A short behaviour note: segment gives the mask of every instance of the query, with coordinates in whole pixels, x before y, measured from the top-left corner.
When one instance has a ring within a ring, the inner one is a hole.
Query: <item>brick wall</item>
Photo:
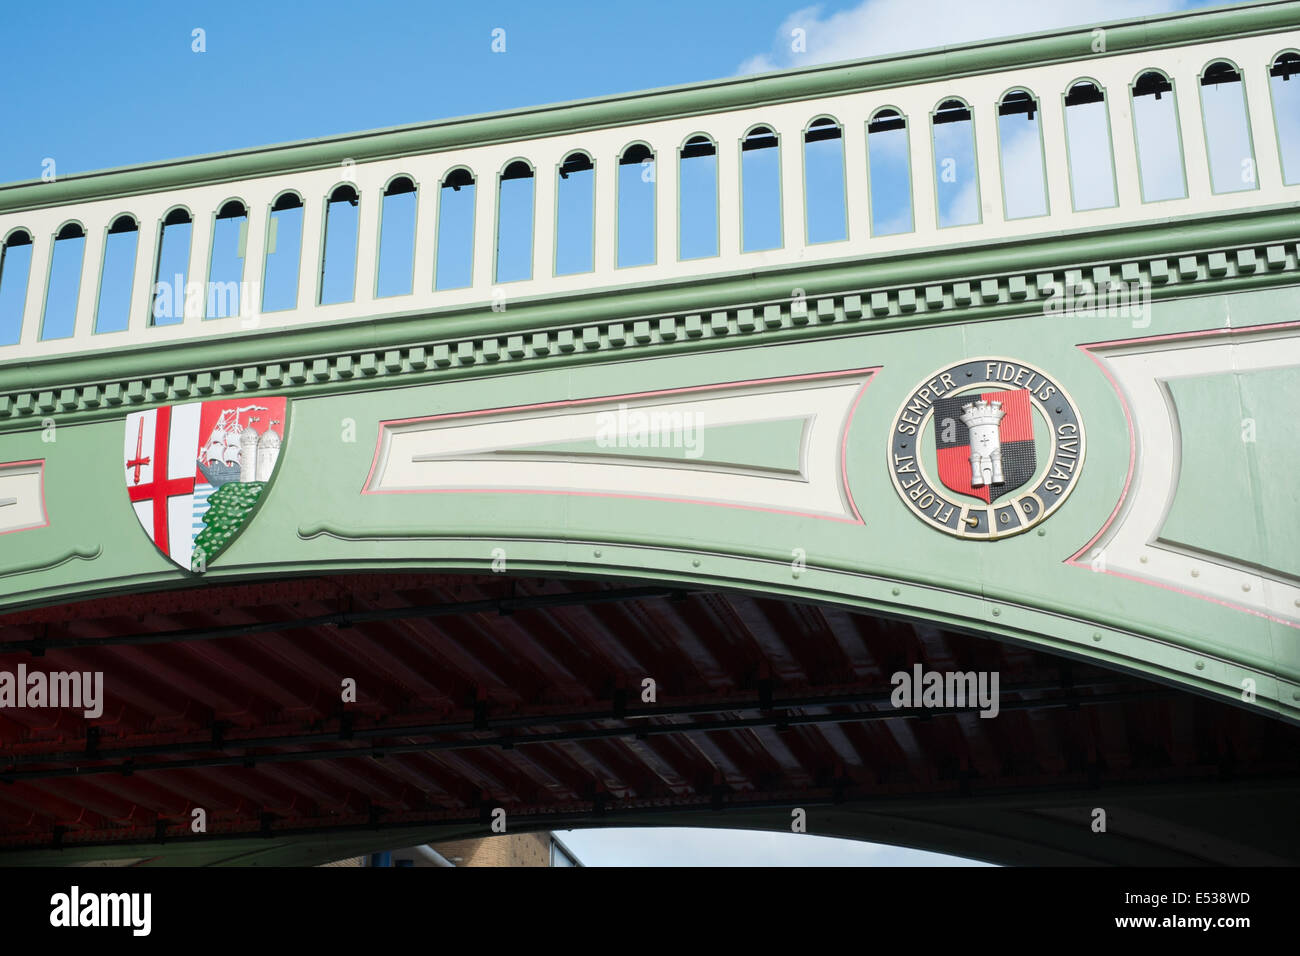
[[[490,867],[544,867],[550,865],[550,834],[542,833],[510,834],[432,844],[434,849],[457,866]]]

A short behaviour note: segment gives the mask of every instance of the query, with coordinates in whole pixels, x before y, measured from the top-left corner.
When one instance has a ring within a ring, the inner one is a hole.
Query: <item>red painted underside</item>
[[[1228,754],[1260,774],[1293,769],[1297,731],[1278,722],[1135,679],[1004,643],[851,613],[734,593],[705,593],[499,610],[482,604],[454,614],[406,614],[410,608],[588,593],[629,586],[597,582],[410,574],[341,576],[118,597],[0,616],[0,642],[87,639],[86,646],[45,651],[0,650],[0,670],[103,671],[106,705],[97,722],[69,710],[0,710],[0,848],[140,840],[185,832],[193,807],[205,808],[211,835],[316,829],[363,824],[478,819],[485,804],[531,814],[589,813],[594,806],[684,808],[843,796],[849,798],[1056,785],[1096,778],[1127,782],[1210,777]],[[1003,713],[993,721],[969,714],[902,720],[888,703],[890,675],[919,663],[927,669],[998,671]],[[250,633],[218,639],[109,644],[113,638],[261,624]],[[301,618],[382,613],[384,620],[303,624]],[[657,704],[640,701],[645,677],[657,682]],[[359,700],[343,705],[341,682],[355,679]],[[671,726],[681,732],[635,736],[626,731]],[[802,717],[831,714],[845,719],[800,724]],[[751,725],[709,728],[736,719]]]

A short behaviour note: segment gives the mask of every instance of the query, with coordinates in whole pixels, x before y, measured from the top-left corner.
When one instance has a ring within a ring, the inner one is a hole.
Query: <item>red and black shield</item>
[[[949,489],[989,503],[1029,482],[1037,470],[1034,438],[1032,405],[1028,389],[970,393],[939,399],[934,403],[934,422],[939,480]],[[963,418],[967,406],[974,406],[981,401],[989,404],[998,402],[1003,413],[997,423],[986,427],[996,429],[997,449],[1000,458],[1000,480],[976,485],[976,468],[972,467],[971,429]]]

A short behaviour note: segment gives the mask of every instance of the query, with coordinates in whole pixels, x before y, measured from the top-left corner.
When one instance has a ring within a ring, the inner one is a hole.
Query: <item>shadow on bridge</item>
[[[795,809],[805,810],[807,833],[908,846],[1007,864],[1293,864],[1300,859],[1300,826],[1292,810],[1300,793],[1300,728],[1132,675],[981,635],[735,590],[687,589],[678,584],[390,572],[338,575],[112,597],[0,616],[0,670],[103,674],[102,714],[93,720],[72,709],[9,708],[0,726],[0,862],[49,864],[123,858],[175,864],[306,865],[428,841],[486,836],[497,818],[512,832],[594,826],[701,826],[790,831]],[[970,698],[943,696],[965,685]]]

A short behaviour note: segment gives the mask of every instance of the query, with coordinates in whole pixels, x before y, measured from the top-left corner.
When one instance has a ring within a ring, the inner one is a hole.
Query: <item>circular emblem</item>
[[[1063,503],[1077,482],[1084,458],[1085,436],[1077,406],[1058,382],[1034,366],[999,356],[970,360],[939,370],[918,385],[902,403],[890,429],[889,464],[893,485],[907,507],[926,523],[958,537],[989,540],[1020,534],[1043,521]]]

